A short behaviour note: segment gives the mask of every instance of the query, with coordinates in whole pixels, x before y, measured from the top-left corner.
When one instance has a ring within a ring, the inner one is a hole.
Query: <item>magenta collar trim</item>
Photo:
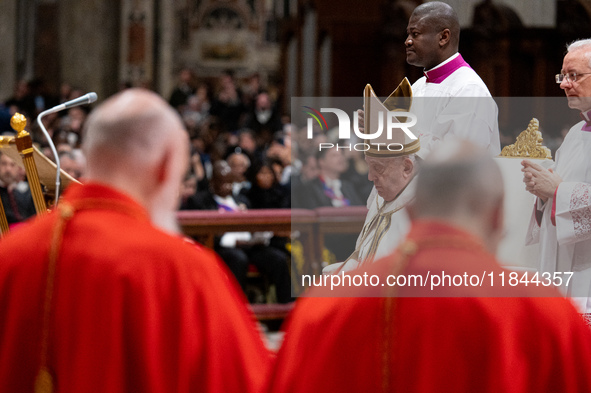
[[[461,53],[457,57],[443,65],[429,71],[424,71],[424,75],[425,75],[427,79],[427,83],[435,83],[437,84],[442,82],[449,76],[454,72],[461,67],[466,67],[471,68],[469,64],[462,58]]]
[[[591,110],[587,110],[589,111],[581,112],[580,115],[581,117],[585,122],[586,123],[582,128],[583,131],[591,131]]]

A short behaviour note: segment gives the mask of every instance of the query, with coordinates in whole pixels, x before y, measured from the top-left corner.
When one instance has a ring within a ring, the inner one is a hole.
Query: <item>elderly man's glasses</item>
[[[568,72],[570,73],[562,74],[563,73],[555,75],[556,83],[560,84],[561,83],[566,79],[566,81],[571,83],[576,82],[578,77],[581,76],[591,74],[591,73],[582,73]]]

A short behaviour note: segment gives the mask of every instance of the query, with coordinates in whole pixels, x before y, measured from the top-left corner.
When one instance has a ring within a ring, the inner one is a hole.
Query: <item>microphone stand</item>
[[[56,183],[55,200],[54,205],[57,206],[59,197],[61,178],[60,179],[61,173],[60,160],[56,149],[51,137],[42,122],[42,118],[47,115],[53,113],[80,105],[89,104],[97,100],[97,94],[93,92],[49,109],[42,112],[37,116],[37,121],[51,149],[55,159],[57,169],[55,185]]]
[[[56,178],[55,184],[56,184],[54,205],[57,206],[59,197],[60,187],[61,182],[60,175],[61,175],[60,168],[60,160],[55,146],[53,142],[51,137],[43,124],[42,119],[46,115],[57,112],[53,107],[40,113],[37,118],[37,122],[39,125],[50,147],[55,159],[57,169]]]

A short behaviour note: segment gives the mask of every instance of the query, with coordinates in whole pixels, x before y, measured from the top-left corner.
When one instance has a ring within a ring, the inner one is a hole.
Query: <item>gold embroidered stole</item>
[[[383,212],[390,203],[384,202],[381,208],[379,208],[377,213],[364,227],[362,231],[362,238],[360,244],[360,248],[366,241],[370,234],[374,234],[368,249],[366,255],[358,255],[362,258],[359,262],[362,264],[372,263],[378,248],[382,240],[390,228],[392,221],[392,215],[405,207],[407,205],[403,205],[391,211]],[[376,198],[376,204],[378,204],[377,197]],[[360,253],[361,249],[357,252]]]

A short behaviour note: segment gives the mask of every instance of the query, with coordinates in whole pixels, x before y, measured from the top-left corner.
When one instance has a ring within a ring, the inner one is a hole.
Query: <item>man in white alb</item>
[[[419,120],[413,130],[417,130],[423,150],[429,151],[441,141],[452,136],[468,140],[483,147],[493,156],[500,155],[500,142],[497,117],[498,109],[485,84],[475,71],[466,63],[458,51],[460,27],[456,12],[447,4],[435,1],[426,3],[416,7],[409,20],[407,28],[406,51],[407,63],[424,68],[424,76],[420,78],[412,85],[413,99],[412,112],[417,114]]]
[[[417,114],[417,125],[410,129],[420,138],[420,155],[424,156],[443,140],[450,137],[463,138],[483,147],[493,156],[500,154],[500,142],[497,118],[497,106],[484,83],[472,68],[466,63],[458,52],[460,27],[456,12],[448,5],[441,2],[430,2],[418,6],[410,17],[407,29],[408,34],[405,44],[408,63],[425,69],[425,75],[412,85],[412,91],[404,96],[413,96],[411,112]],[[410,224],[406,207],[414,197],[414,177],[418,172],[416,152],[401,154],[395,157],[366,153],[366,160],[369,166],[368,178],[375,183],[367,202],[368,212],[363,229],[356,242],[356,248],[352,255],[343,263],[329,265],[322,271],[325,275],[354,269],[362,263],[368,263],[392,252],[406,235]],[[360,116],[360,130],[363,122]]]
[[[561,74],[556,75],[556,81],[565,92],[569,107],[581,111],[582,121],[574,125],[569,131],[556,154],[556,162],[552,168],[546,169],[528,160],[522,161],[526,190],[538,196],[528,235],[528,243],[540,242],[540,272],[551,272],[553,279],[555,271],[561,279],[564,292],[571,295],[582,311],[591,312],[591,302],[587,298],[591,289],[591,160],[589,156],[591,149],[591,38],[574,42],[567,47],[567,53],[564,58]],[[565,286],[567,277],[563,272],[574,272],[569,287]]]

